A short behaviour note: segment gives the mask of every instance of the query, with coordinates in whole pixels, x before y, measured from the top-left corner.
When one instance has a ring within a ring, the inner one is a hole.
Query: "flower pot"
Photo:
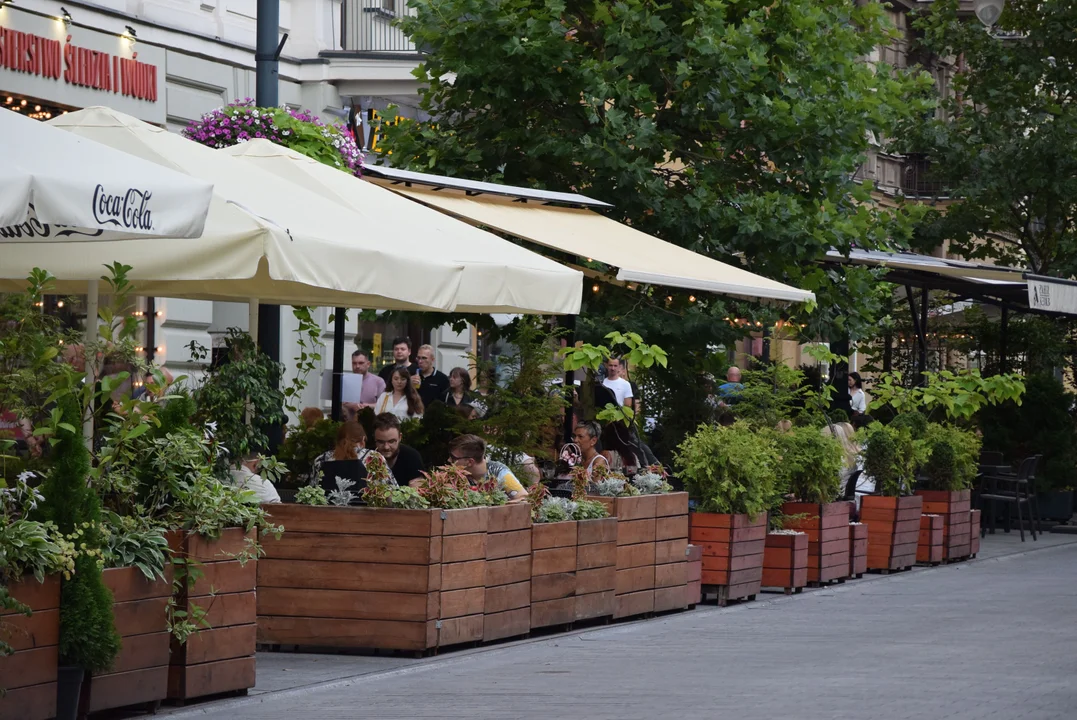
[[[806,533],[808,537],[808,582],[814,584],[825,583],[843,579],[848,576],[849,564],[849,503],[837,502],[824,504],[788,502],[783,504],[782,512],[785,517],[784,528]]]
[[[730,600],[747,599],[752,601],[758,593],[761,585],[765,542],[767,531],[767,513],[756,516],[693,512],[689,515],[690,521],[689,542],[702,548],[702,567],[701,580],[703,593],[716,592],[718,604],[723,607]]]
[[[122,648],[110,672],[86,676],[89,713],[140,704],[153,705],[167,697],[171,638],[168,628],[167,608],[172,592],[172,574],[170,565],[166,578],[150,581],[135,567],[107,569],[102,572],[102,579],[114,596],[113,613],[117,630],[122,640]]]
[[[14,654],[0,658],[0,688],[6,691],[0,698],[0,720],[46,720],[56,715],[57,703],[60,584],[59,576],[49,576],[40,584],[30,575],[22,580],[9,585],[8,590],[14,598],[30,607],[32,613],[29,617],[0,609],[0,636],[14,648]]]
[[[934,565],[940,564],[944,558],[944,518],[938,515],[930,514],[921,514],[920,531],[917,549],[917,562],[921,564]]]
[[[915,494],[923,499],[923,513],[940,515],[943,519],[944,551],[944,560],[964,559],[970,555],[970,524],[971,490],[951,491],[938,491],[918,490]]]
[[[85,672],[83,668],[68,666],[59,666],[57,675],[56,720],[75,720],[78,716],[79,704]]]
[[[801,591],[808,584],[809,569],[809,536],[801,531],[796,533],[768,533],[765,540],[762,586],[783,589],[786,595]]]
[[[919,540],[920,522],[923,500],[919,495],[901,497],[863,496],[861,503],[861,522],[868,526],[868,569],[886,572],[910,568],[916,561],[916,551]]]
[[[169,542],[175,557],[184,559],[183,566],[193,573],[187,578],[179,577],[181,587],[176,596],[176,609],[186,611],[189,617],[201,610],[208,628],[201,627],[182,644],[172,638],[168,685],[168,699],[183,700],[245,690],[255,685],[256,608],[255,591],[257,561],[252,558],[243,563],[237,558],[248,549],[248,540],[254,536],[240,528],[228,528],[216,540],[189,533],[170,533]]]

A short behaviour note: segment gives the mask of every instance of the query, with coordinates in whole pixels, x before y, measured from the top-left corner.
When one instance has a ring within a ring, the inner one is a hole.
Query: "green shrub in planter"
[[[834,501],[842,492],[841,473],[843,466],[843,454],[840,442],[832,436],[824,435],[817,427],[793,427],[789,431],[775,433],[774,438],[779,457],[776,468],[782,490],[786,491],[802,502],[823,504]]]
[[[913,410],[900,413],[888,424],[896,429],[906,429],[914,441],[923,439],[928,429],[928,422],[926,418],[922,413]]]
[[[728,427],[702,425],[682,442],[675,455],[678,473],[692,497],[698,500],[697,509],[704,512],[757,515],[768,510],[779,492],[775,469],[779,452],[772,433],[755,432],[747,422],[739,421]]]
[[[309,484],[313,463],[316,458],[334,447],[336,440],[336,435],[341,423],[328,419],[317,421],[312,427],[297,427],[290,430],[278,450],[277,458],[286,465],[289,471],[282,487],[300,488]]]
[[[971,488],[977,474],[981,442],[975,434],[950,425],[932,423],[926,429],[923,442],[925,458],[922,471],[926,479],[925,490],[956,491]]]
[[[917,465],[917,452],[908,429],[875,422],[859,432],[859,438],[864,451],[864,472],[875,480],[877,492],[881,495],[895,497],[909,494]]]

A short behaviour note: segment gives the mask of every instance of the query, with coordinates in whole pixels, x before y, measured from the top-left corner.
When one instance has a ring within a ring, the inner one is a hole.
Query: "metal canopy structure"
[[[592,208],[611,208],[611,204],[573,193],[556,192],[482,182],[424,173],[402,170],[386,166],[363,163],[363,172],[365,176],[387,181],[393,185],[408,187],[415,185],[433,188],[438,191],[446,189],[466,192],[467,196],[471,197],[485,194],[512,198],[518,201],[537,201],[545,204]]]
[[[1036,276],[1023,269],[935,257],[907,252],[892,252],[854,249],[847,256],[835,250],[828,252],[825,262],[829,264],[854,265],[887,269],[887,282],[904,285],[918,346],[918,370],[922,376],[926,369],[928,306],[928,294],[930,290],[949,292],[958,300],[972,300],[1001,308],[1000,359],[1001,371],[1006,372],[1008,323],[1009,311],[1046,315],[1077,315],[1077,283],[1068,280]],[[890,370],[890,346],[884,351],[884,370]],[[914,288],[921,289],[918,308]]]

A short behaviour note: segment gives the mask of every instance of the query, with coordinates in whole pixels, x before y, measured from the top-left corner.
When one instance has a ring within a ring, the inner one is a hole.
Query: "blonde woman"
[[[822,428],[822,434],[829,437],[833,437],[838,440],[841,446],[843,455],[843,466],[841,474],[842,492],[843,496],[850,476],[858,470],[862,470],[862,460],[860,456],[860,448],[855,438],[855,431],[850,423],[836,423],[836,424]],[[858,490],[860,484],[858,479]]]

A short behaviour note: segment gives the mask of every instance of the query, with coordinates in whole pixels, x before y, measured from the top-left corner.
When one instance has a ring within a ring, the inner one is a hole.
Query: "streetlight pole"
[[[277,107],[279,103],[278,83],[279,77],[279,58],[288,34],[281,37],[279,31],[279,0],[257,0],[256,58],[256,104],[260,107]],[[257,328],[250,328],[252,335],[255,331],[260,349],[273,361],[280,362],[280,305],[259,305]],[[282,440],[283,432],[282,427],[274,426],[268,432],[270,446],[266,452],[274,452]]]

